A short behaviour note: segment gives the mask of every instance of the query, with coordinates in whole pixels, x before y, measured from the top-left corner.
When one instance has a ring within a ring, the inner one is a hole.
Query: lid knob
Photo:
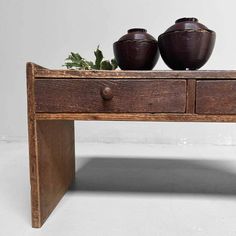
[[[135,32],[145,32],[146,34],[147,30],[146,29],[140,28],[131,28],[133,29],[129,29],[128,32],[128,33]]]
[[[198,19],[193,17],[183,17],[185,18],[181,18],[175,21],[175,23],[186,22],[184,21],[198,22]]]

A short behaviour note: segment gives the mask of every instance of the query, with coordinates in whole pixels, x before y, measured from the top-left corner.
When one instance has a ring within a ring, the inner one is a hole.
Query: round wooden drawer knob
[[[102,88],[101,91],[101,95],[104,100],[111,100],[113,98],[113,94],[111,88],[109,87],[104,87],[106,88]]]

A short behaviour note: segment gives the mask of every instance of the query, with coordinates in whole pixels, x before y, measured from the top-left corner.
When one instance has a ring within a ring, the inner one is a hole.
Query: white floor
[[[0,236],[19,236],[38,235],[59,236],[63,235],[102,236],[172,236],[196,235],[215,236],[236,236],[236,147],[226,146],[152,145],[124,144],[85,144],[81,143],[76,146],[77,160],[77,175],[75,183],[41,229],[32,229],[30,223],[30,189],[28,171],[28,151],[26,143],[11,143],[1,142],[0,147]]]

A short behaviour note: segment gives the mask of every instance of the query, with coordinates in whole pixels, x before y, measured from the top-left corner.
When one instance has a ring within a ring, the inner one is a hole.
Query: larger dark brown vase
[[[128,30],[128,34],[121,37],[118,41],[113,44],[113,49],[115,58],[119,66],[123,70],[151,70],[156,64],[158,60],[159,56],[159,52],[157,40],[154,37],[147,33],[145,29],[136,28]]]
[[[211,55],[215,44],[215,40],[216,36],[214,31],[210,30],[205,26],[198,22],[197,18],[182,18],[177,20],[174,25],[167,29],[164,33],[160,35],[158,39],[159,43],[159,47],[161,55],[164,61],[171,69],[180,70],[184,70],[188,69],[191,70],[195,70],[200,68],[207,62]]]

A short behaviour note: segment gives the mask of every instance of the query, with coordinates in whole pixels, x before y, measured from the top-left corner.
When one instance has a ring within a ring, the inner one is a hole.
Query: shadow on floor
[[[230,171],[229,166],[231,165],[230,161],[208,160],[161,159],[132,158],[113,158],[77,158],[77,163],[85,163],[77,169],[75,182],[69,191],[94,191],[147,193],[155,193],[160,194],[164,193],[191,194],[232,195],[236,195],[236,172]]]

